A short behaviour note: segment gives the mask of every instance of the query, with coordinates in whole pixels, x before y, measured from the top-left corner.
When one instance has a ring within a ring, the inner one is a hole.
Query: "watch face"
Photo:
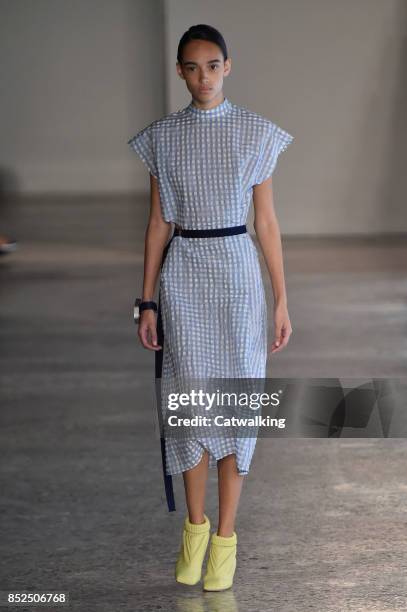
[[[136,298],[134,305],[133,316],[135,324],[136,323],[138,323],[140,316],[139,306],[142,300],[140,298]]]

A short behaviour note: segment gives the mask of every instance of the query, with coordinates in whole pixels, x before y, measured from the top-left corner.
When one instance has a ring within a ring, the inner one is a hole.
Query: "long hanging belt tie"
[[[247,232],[247,228],[245,224],[243,225],[221,228],[205,229],[199,230],[175,228],[173,235],[164,249],[161,264],[161,269],[172,241],[175,236],[194,237],[212,237],[239,234]],[[157,340],[162,349],[155,352],[155,375],[156,379],[161,379],[162,375],[162,368],[164,344],[164,337],[161,310],[161,297],[159,292],[157,315]],[[172,477],[171,475],[166,474],[166,461],[165,438],[160,436],[161,446],[162,466],[166,497],[169,512],[176,510],[175,505]],[[159,422],[162,423],[161,402],[157,400]],[[158,396],[161,398],[161,392]],[[165,430],[161,427],[162,432]]]
[[[156,379],[161,379],[162,375],[163,350],[164,348],[164,337],[161,310],[161,302],[160,291],[159,294],[157,313],[157,340],[162,349],[158,351],[155,351],[155,375]],[[163,473],[164,483],[168,508],[170,512],[176,510],[175,505],[172,477],[171,475],[166,474],[166,462],[165,439],[162,434],[160,439],[161,443],[162,469]],[[172,237],[164,249],[161,264],[162,267],[170,245],[172,241],[173,237]],[[157,407],[159,420],[160,425],[162,423],[161,412],[161,399],[160,400]],[[160,392],[157,397],[161,398]],[[161,431],[165,431],[160,427]]]

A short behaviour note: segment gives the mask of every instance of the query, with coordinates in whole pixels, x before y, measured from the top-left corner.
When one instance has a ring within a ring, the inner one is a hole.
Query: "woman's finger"
[[[143,346],[150,350],[161,350],[161,346],[157,344],[157,339],[156,326],[148,322],[141,322],[139,325],[139,337]],[[155,339],[155,345],[153,343]]]
[[[151,325],[149,329],[150,330],[150,334],[151,340],[153,346],[156,347],[158,346],[157,341],[157,336],[156,325]]]
[[[289,325],[284,324],[281,326],[281,330],[280,334],[276,334],[275,339],[272,343],[270,353],[274,353],[282,350],[288,343],[291,332]]]
[[[277,348],[282,341],[283,336],[282,334],[282,330],[283,326],[282,323],[275,323],[275,334],[274,343]]]

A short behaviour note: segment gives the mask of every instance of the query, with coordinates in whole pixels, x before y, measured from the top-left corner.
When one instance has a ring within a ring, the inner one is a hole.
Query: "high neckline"
[[[228,98],[224,97],[223,101],[214,107],[209,109],[202,109],[195,106],[192,98],[190,104],[186,108],[187,111],[194,115],[198,118],[204,118],[202,119],[217,117],[221,116],[227,113],[231,109],[232,105]]]

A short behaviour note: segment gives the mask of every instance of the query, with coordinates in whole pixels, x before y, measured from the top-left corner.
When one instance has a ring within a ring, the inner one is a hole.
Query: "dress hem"
[[[181,474],[185,471],[192,469],[198,465],[202,459],[205,450],[207,450],[210,456],[210,457],[214,458],[216,462],[225,457],[232,454],[236,455],[236,462],[237,460],[237,452],[227,452],[223,455],[217,457],[206,447],[198,440],[198,442],[201,446],[202,450],[201,454],[198,460],[190,466],[180,470],[176,471],[169,472],[166,470],[166,475],[174,475]],[[239,475],[243,476],[248,474],[250,470],[242,470],[237,466],[238,471]],[[212,464],[214,463],[209,462],[209,469],[217,467],[217,464]]]

